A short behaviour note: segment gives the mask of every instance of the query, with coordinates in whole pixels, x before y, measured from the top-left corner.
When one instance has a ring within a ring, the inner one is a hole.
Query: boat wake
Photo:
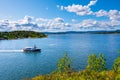
[[[3,53],[10,52],[23,52],[23,50],[0,50],[0,53],[2,53],[5,52]]]

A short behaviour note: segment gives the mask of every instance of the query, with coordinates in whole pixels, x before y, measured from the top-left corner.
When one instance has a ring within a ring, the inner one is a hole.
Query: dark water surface
[[[47,74],[56,69],[56,67],[58,59],[62,57],[64,53],[64,52],[68,52],[68,54],[71,58],[73,61],[71,66],[77,70],[81,70],[85,68],[87,64],[87,60],[88,56],[89,55],[93,53],[97,54],[102,53],[104,54],[107,60],[107,67],[110,69],[112,65],[114,60],[118,55],[117,53],[120,48],[120,34],[55,34],[53,35],[48,35],[48,38],[44,38],[40,39],[41,38],[35,39],[28,39],[10,40],[1,40],[0,43],[0,80],[20,80],[24,78],[30,78],[40,74]],[[22,48],[29,46],[34,46],[34,44],[38,45],[36,46],[42,49],[41,53],[26,53],[22,52]]]

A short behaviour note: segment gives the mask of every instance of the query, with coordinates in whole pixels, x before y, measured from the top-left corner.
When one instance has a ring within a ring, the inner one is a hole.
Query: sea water
[[[20,80],[26,78],[31,78],[40,74],[47,74],[55,70],[56,69],[58,60],[63,56],[66,51],[72,60],[72,67],[77,70],[84,70],[87,64],[87,60],[89,55],[94,53],[95,54],[99,55],[100,53],[104,54],[107,60],[107,68],[110,70],[115,58],[117,58],[118,54],[118,50],[120,50],[120,34],[51,34],[46,38],[27,39],[9,40],[0,40],[0,80]],[[22,49],[26,47],[31,47],[35,45],[42,50],[40,51],[42,52],[34,53],[24,53]]]

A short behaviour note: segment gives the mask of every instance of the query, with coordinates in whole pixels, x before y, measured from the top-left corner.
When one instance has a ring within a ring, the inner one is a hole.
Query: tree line
[[[0,32],[0,39],[16,39],[21,38],[19,39],[24,38],[39,38],[46,37],[48,36],[43,33],[31,31],[13,31],[11,32]]]

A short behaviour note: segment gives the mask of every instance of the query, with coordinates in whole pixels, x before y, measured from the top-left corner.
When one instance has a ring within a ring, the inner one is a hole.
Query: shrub
[[[57,72],[61,72],[59,73],[64,72],[69,72],[71,69],[71,60],[67,53],[65,53],[63,57],[58,61],[57,70]]]
[[[114,73],[115,72],[120,73],[120,52],[119,50],[119,55],[117,59],[115,59],[113,66]]]
[[[106,69],[106,60],[103,54],[100,54],[98,57],[94,54],[90,55],[88,58],[88,62],[87,69],[89,70],[102,71]]]
[[[120,57],[118,58],[114,61],[113,67],[113,70],[118,73],[120,73]]]

